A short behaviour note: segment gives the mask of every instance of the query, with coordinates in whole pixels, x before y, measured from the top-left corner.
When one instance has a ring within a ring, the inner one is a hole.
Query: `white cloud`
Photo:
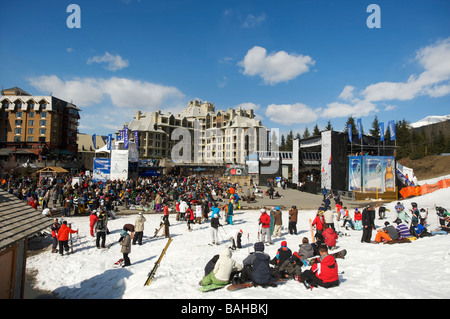
[[[410,75],[406,81],[402,82],[391,82],[387,81],[371,84],[357,94],[355,94],[355,87],[346,85],[338,98],[349,103],[332,102],[328,104],[321,115],[323,117],[328,118],[352,116],[366,116],[378,111],[375,103],[380,102],[396,100],[403,101],[411,100],[420,96],[426,96],[434,98],[441,97],[450,94],[450,37],[418,50],[415,55],[415,60],[419,65],[423,67],[424,71],[417,75]],[[385,111],[393,110],[396,107],[392,105],[386,105]]]
[[[267,49],[258,46],[256,46],[248,51],[243,61],[242,61],[237,64],[245,69],[241,73],[251,76],[259,76],[263,79],[265,84],[273,85],[281,82],[285,82],[291,80],[304,73],[309,71],[309,67],[315,64],[315,62],[311,57],[295,54],[290,54],[284,51],[280,51],[267,55]]]
[[[104,52],[106,53],[102,56],[95,56],[87,60],[87,64],[97,63],[102,64],[100,63],[104,63],[106,64],[105,68],[111,71],[116,71],[125,68],[129,66],[129,64],[128,60],[124,59],[119,55],[113,55],[108,52]]]
[[[242,25],[243,28],[254,28],[260,26],[266,19],[266,15],[263,11],[260,15],[257,15],[249,14],[244,21]]]
[[[320,108],[316,110],[312,109],[306,105],[301,103],[297,103],[293,104],[283,104],[279,105],[273,104],[268,105],[265,114],[271,121],[282,124],[286,125],[290,125],[295,123],[302,124],[310,123],[316,121],[318,117],[318,112],[320,112]]]
[[[81,108],[91,106],[103,102],[105,98],[109,98],[114,106],[120,108],[129,108],[138,109],[144,111],[153,111],[161,109],[164,104],[176,104],[185,95],[174,87],[166,86],[143,81],[114,77],[105,79],[85,78],[76,78],[72,80],[62,80],[55,75],[43,76],[28,79],[31,85],[46,94],[50,92],[55,96],[68,101],[71,101]]]

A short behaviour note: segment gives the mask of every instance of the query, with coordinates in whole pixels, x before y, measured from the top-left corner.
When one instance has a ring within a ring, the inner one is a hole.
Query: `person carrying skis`
[[[74,231],[68,225],[67,227],[67,222],[65,219],[62,223],[61,227],[59,229],[57,234],[57,238],[59,242],[59,253],[62,257],[63,255],[63,251],[64,251],[69,254],[69,247],[68,242],[69,238],[69,234],[78,233],[78,230]]]
[[[325,245],[321,245],[319,248],[320,257],[315,259],[314,263],[310,269],[303,272],[300,277],[300,282],[304,284],[307,288],[318,287],[318,286],[326,288],[336,287],[340,284],[339,279],[337,262],[333,256],[328,254],[328,249]]]

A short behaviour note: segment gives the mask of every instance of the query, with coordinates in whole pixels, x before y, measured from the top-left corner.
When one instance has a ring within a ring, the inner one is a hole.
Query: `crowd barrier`
[[[426,184],[419,186],[412,187],[412,186],[407,187],[403,188],[400,190],[400,194],[404,199],[409,197],[416,196],[424,195],[435,191],[444,188],[450,187],[450,179],[443,179],[434,184]]]

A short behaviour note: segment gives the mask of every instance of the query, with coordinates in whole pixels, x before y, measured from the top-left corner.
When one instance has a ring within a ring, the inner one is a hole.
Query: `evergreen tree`
[[[308,138],[310,135],[308,128],[309,127],[306,127],[303,134],[303,138]]]
[[[333,128],[331,124],[331,122],[329,119],[326,128],[325,126],[325,131],[333,130]]]
[[[290,131],[286,138],[286,151],[287,151],[291,152],[293,148],[293,141],[294,135],[293,137],[293,132],[291,129]]]
[[[381,137],[380,136],[379,123],[377,116],[375,114],[374,120],[373,120],[371,129],[369,131],[371,136],[377,138]]]
[[[353,135],[357,135],[358,133],[354,118],[351,115],[350,118],[349,116],[345,125],[344,132],[348,132],[348,125],[351,124],[352,129],[352,133]]]
[[[321,133],[317,124],[314,126],[313,132],[313,136],[320,136],[321,134]]]
[[[286,139],[283,133],[281,136],[280,152],[281,151],[286,151]]]

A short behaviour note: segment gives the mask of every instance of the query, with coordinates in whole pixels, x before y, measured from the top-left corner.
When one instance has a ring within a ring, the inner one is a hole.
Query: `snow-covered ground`
[[[417,240],[410,243],[390,245],[360,243],[361,231],[346,230],[349,236],[339,237],[337,250],[346,249],[348,253],[345,259],[337,259],[339,267],[341,284],[338,288],[327,289],[317,288],[310,291],[294,280],[275,288],[265,288],[257,287],[231,292],[225,289],[207,293],[200,293],[198,284],[204,274],[204,267],[209,260],[229,245],[228,237],[241,229],[244,233],[242,242],[243,248],[233,252],[233,258],[240,264],[251,250],[257,238],[259,211],[236,211],[233,225],[226,225],[219,229],[219,236],[223,242],[218,246],[210,246],[210,222],[193,225],[193,231],[188,232],[185,222],[177,222],[174,215],[170,216],[170,231],[173,241],[161,263],[154,280],[149,286],[144,286],[148,273],[153,267],[167,241],[164,237],[152,238],[155,229],[159,224],[161,215],[145,214],[146,219],[143,246],[132,246],[130,257],[132,265],[126,268],[113,268],[113,264],[122,256],[118,242],[120,231],[125,223],[134,223],[137,215],[120,216],[108,224],[111,234],[107,236],[107,244],[113,244],[108,250],[98,250],[95,246],[95,240],[89,234],[89,217],[71,217],[67,219],[79,233],[74,235],[74,254],[62,256],[47,251],[28,258],[26,268],[37,270],[36,284],[38,288],[56,293],[59,298],[96,299],[239,299],[282,299],[305,298],[361,299],[368,298],[397,299],[402,298],[447,298],[450,294],[449,276],[450,272],[450,235],[438,235]],[[283,239],[291,250],[297,251],[303,237],[311,238],[308,218],[314,218],[316,211],[299,211],[298,235],[287,234],[288,212],[283,210],[284,235],[274,240],[275,244],[264,249],[273,258]],[[435,205],[450,208],[450,187],[430,194],[401,201],[409,211],[411,202],[417,202],[420,208],[429,209],[428,223],[430,231],[437,228],[438,220],[434,209]],[[387,204],[387,220],[392,223],[395,218],[394,202]],[[382,227],[385,221],[376,218],[376,225]]]

